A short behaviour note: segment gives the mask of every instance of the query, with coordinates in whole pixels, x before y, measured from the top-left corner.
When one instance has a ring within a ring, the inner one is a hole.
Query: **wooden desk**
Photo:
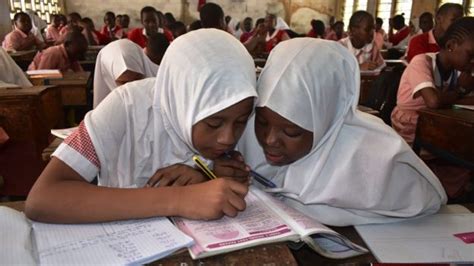
[[[422,147],[430,152],[440,157],[469,168],[474,169],[474,111],[462,109],[423,109],[418,112],[419,116],[414,146],[415,151],[419,152]]]
[[[12,58],[23,71],[26,71],[29,65],[30,65],[33,60],[33,59],[37,52],[36,50],[27,50],[25,51],[20,51],[9,53],[9,54]]]
[[[360,91],[359,102],[359,103],[363,103],[366,102],[368,97],[369,97],[370,89],[371,88],[374,81],[379,77],[380,73],[378,74],[365,74],[361,73]]]
[[[60,94],[59,88],[54,86],[41,86],[19,89],[0,89],[0,117],[1,125],[10,137],[10,139],[0,151],[0,175],[4,177],[5,181],[4,185],[0,190],[0,195],[19,196],[25,196],[44,167],[44,163],[41,159],[41,154],[44,148],[49,145],[50,130],[53,128],[60,128],[64,126]]]

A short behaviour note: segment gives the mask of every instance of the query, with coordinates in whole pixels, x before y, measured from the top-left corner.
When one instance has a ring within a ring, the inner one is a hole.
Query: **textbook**
[[[56,129],[51,129],[51,134],[59,138],[64,139],[65,139],[75,131],[78,127],[70,127],[72,128]]]
[[[193,244],[193,240],[177,229],[166,217],[87,224],[48,224],[31,221],[22,213],[6,207],[0,207],[0,265],[30,265],[41,264],[68,265],[72,264],[83,265],[117,265],[144,264],[164,257]]]
[[[27,75],[32,79],[36,79],[40,78],[47,79],[59,79],[63,78],[63,76],[60,70],[54,69],[43,69],[41,70],[30,70],[26,71]]]
[[[304,242],[316,252],[328,258],[339,259],[360,255],[368,252],[365,248],[353,243],[345,237],[330,229],[304,214],[286,205],[281,201],[252,186],[246,198],[247,205],[246,210],[238,214],[235,218],[227,217],[212,221],[201,221],[175,217],[173,220],[178,228],[194,239],[195,243],[192,247],[188,249],[192,258],[197,259],[241,249],[268,243],[287,241]]]

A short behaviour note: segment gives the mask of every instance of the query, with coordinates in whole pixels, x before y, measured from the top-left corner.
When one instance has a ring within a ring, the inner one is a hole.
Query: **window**
[[[50,23],[50,15],[55,14],[61,13],[60,0],[9,0],[10,4],[10,16],[12,20],[14,16],[18,12],[22,11],[24,12],[28,10],[32,10],[36,12],[42,19],[49,23]]]
[[[355,11],[362,10],[367,10],[367,4],[368,0],[346,0],[344,1],[343,12],[343,18],[344,26],[347,28],[349,24],[350,18]]]
[[[468,10],[468,16],[474,16],[474,0],[471,0]]]
[[[413,0],[397,0],[396,2],[395,13],[394,15],[402,14],[403,13],[405,18],[405,22],[408,26],[409,21],[411,17],[412,1]]]
[[[382,29],[383,28],[387,33],[389,26],[389,20],[392,16],[391,17],[392,5],[392,0],[381,0],[378,2],[377,11],[377,17],[380,17],[383,21]]]
[[[388,31],[389,25],[389,19],[395,15],[402,14],[403,12],[405,19],[405,23],[408,25],[409,20],[411,16],[412,4],[413,0],[398,0],[394,1],[390,0],[379,0],[377,8],[377,17],[382,18],[384,22],[382,27],[386,31]]]

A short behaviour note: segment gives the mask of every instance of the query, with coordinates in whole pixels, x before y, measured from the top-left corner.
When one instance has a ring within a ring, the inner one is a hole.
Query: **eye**
[[[215,129],[219,128],[222,124],[222,122],[220,121],[206,121],[205,124],[209,127]]]
[[[303,133],[303,131],[298,129],[286,129],[282,131],[284,132],[284,134],[291,138],[295,138],[300,137]]]

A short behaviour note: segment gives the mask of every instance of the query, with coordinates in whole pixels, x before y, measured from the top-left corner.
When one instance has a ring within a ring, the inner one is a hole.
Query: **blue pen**
[[[265,186],[271,188],[275,188],[277,187],[273,182],[266,178],[261,175],[253,170],[250,170],[250,176],[252,176],[256,181]],[[230,153],[226,151],[225,156],[230,159],[232,158],[232,157]]]

